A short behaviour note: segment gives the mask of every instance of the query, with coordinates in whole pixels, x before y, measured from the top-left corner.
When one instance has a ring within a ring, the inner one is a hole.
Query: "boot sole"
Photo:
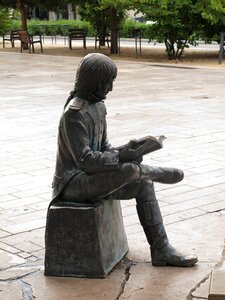
[[[196,259],[192,261],[189,261],[181,263],[169,263],[165,261],[156,262],[152,262],[152,265],[155,266],[167,266],[182,267],[191,267],[195,265],[198,261],[198,259]]]

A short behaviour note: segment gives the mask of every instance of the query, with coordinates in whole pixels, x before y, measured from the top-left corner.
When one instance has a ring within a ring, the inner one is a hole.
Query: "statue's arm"
[[[119,167],[119,159],[118,152],[106,151],[102,152],[98,151],[92,151],[90,148],[90,137],[88,131],[88,125],[86,121],[81,113],[68,113],[64,118],[62,124],[62,128],[65,142],[75,162],[79,169],[85,172],[89,173],[93,173],[105,171],[117,170]]]
[[[109,143],[107,135],[107,124],[105,120],[104,130],[103,131],[103,135],[101,149],[103,152],[106,151],[112,151],[116,149]]]

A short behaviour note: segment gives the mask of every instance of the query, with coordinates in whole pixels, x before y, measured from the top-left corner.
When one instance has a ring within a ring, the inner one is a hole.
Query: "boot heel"
[[[155,266],[167,266],[168,265],[166,261],[155,261],[157,262],[153,261],[152,260],[152,265]]]

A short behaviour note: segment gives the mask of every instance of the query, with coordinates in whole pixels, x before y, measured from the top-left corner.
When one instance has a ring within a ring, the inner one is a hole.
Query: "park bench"
[[[69,47],[72,51],[72,41],[75,40],[83,40],[83,48],[86,49],[86,33],[85,29],[70,29],[68,33]]]
[[[111,42],[111,38],[110,33],[106,33],[105,35],[99,34],[97,33],[95,36],[95,49],[97,49],[97,45],[98,43],[98,48],[99,50],[101,46],[105,46],[105,42],[106,43],[109,49],[109,45]]]
[[[128,250],[127,238],[125,233],[122,216],[120,202],[119,200],[106,200],[95,204],[82,204],[70,202],[60,202],[50,205],[47,216],[45,239],[45,276],[51,276],[84,277],[93,278],[104,278],[113,268],[116,264],[120,262]]]
[[[3,38],[3,48],[5,48],[5,41],[10,41],[13,48],[15,45],[15,40],[19,40],[19,34],[20,30],[11,30],[11,32],[10,33],[5,35],[4,33]]]
[[[41,53],[43,53],[43,49],[41,36],[39,35],[38,34],[38,38],[34,40],[34,37],[30,35],[27,31],[21,31],[23,30],[19,31],[19,39],[21,43],[20,51],[22,54],[22,50],[27,48],[28,46],[29,52],[29,54],[32,47],[32,49],[33,54],[35,52],[34,49],[34,44],[39,43],[40,45]]]

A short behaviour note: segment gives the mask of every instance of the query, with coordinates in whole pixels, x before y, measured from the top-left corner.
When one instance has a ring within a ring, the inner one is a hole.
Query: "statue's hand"
[[[123,162],[129,162],[133,161],[140,162],[142,161],[142,156],[137,157],[136,152],[134,148],[134,145],[136,145],[136,140],[132,140],[122,148],[119,152],[119,160]]]
[[[143,159],[143,156],[138,156],[137,158],[136,156],[135,162],[140,163],[142,163]]]

